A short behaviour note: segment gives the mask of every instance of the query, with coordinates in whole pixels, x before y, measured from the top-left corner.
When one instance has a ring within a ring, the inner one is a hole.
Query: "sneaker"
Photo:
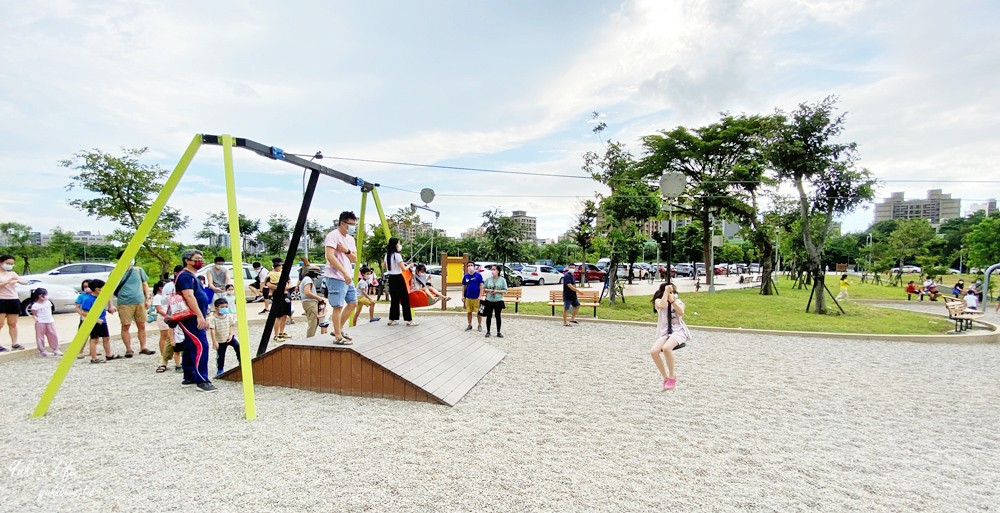
[[[217,371],[216,375],[217,377],[221,375],[224,371],[220,369],[220,370]]]
[[[181,373],[183,372],[183,368],[179,366],[175,366],[174,369],[176,373]]]
[[[191,386],[195,384],[194,382],[186,379],[184,379],[181,384],[182,387],[187,387]]]
[[[264,309],[257,314],[262,315],[268,313],[269,311],[268,309]]]
[[[9,350],[6,347],[2,346],[0,346],[0,352],[6,352]]]
[[[56,349],[53,354],[56,356],[62,356],[65,354],[60,350]]]
[[[44,352],[45,351],[39,353],[40,358],[41,357],[47,357],[52,356],[52,353]]]
[[[330,324],[329,322],[322,322],[324,323],[320,323],[317,325],[321,328],[327,328],[331,325]]]
[[[488,330],[485,335],[485,338],[490,338],[491,336],[491,334]]]
[[[471,325],[472,324],[468,325],[465,331],[471,331],[473,329]]]
[[[376,317],[371,319],[370,318],[370,322],[377,322],[381,320],[381,318],[380,317]]]
[[[287,322],[288,325],[294,325],[295,323],[294,319],[289,319]]]
[[[196,385],[199,391],[204,392],[216,392],[218,389],[210,382],[203,382]]]
[[[477,327],[477,331],[480,332],[484,331],[483,330],[482,326],[481,325]]]
[[[665,380],[664,379],[663,387],[662,391],[663,389],[665,391],[674,389],[676,385],[676,378],[669,378]]]
[[[498,332],[496,336],[498,337],[496,338],[504,338],[504,336],[500,333]]]

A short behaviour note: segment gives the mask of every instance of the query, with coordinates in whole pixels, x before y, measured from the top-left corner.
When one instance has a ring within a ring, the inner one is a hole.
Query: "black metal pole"
[[[668,212],[668,219],[667,262],[667,268],[666,273],[667,279],[667,283],[672,283],[671,276],[671,269],[673,252],[672,235],[672,206]]]
[[[290,296],[286,289],[293,260],[297,252],[301,237],[305,229],[308,214],[320,174],[318,170],[312,168],[304,193],[297,220],[291,236],[290,243],[276,291],[282,291],[282,300],[287,300]],[[276,307],[272,304],[261,338],[256,356],[262,355],[266,352],[275,320]]]

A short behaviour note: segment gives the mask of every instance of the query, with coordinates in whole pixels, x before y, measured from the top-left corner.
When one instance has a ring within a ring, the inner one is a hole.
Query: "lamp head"
[[[675,171],[668,171],[662,175],[659,182],[661,191],[664,197],[671,199],[676,198],[682,194],[686,187],[686,177],[683,173]]]

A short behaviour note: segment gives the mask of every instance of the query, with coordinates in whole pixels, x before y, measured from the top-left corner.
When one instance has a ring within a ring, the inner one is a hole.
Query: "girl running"
[[[662,391],[671,390],[676,386],[676,378],[674,370],[674,361],[672,351],[685,346],[690,337],[690,333],[682,318],[685,311],[685,306],[678,296],[674,285],[670,283],[663,283],[654,294],[652,300],[654,309],[658,314],[657,337],[650,353],[663,379]]]

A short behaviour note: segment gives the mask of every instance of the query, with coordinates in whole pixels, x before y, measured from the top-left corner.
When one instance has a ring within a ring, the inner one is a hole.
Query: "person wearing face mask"
[[[324,243],[327,264],[324,273],[327,289],[327,297],[331,312],[331,322],[335,344],[351,345],[352,337],[342,331],[357,305],[357,295],[353,283],[352,265],[357,262],[357,247],[353,236],[357,230],[357,217],[352,211],[345,211],[340,214],[337,227],[326,236]]]
[[[214,301],[215,312],[210,316],[209,327],[212,343],[212,347],[217,351],[217,376],[224,371],[225,359],[227,348],[232,347],[235,351],[238,362],[240,362],[239,342],[235,335],[236,331],[235,321],[229,310],[231,303],[227,302],[226,297],[220,297]]]
[[[317,293],[315,285],[315,280],[319,278],[321,271],[319,267],[310,265],[303,274],[299,284],[299,291],[302,298],[301,302],[303,310],[307,320],[307,328],[306,337],[310,338],[315,336],[319,322],[319,305],[327,301]]]
[[[495,315],[496,323],[496,334],[498,338],[503,338],[501,331],[501,312],[505,307],[503,300],[503,295],[509,289],[504,278],[500,276],[500,267],[495,265],[490,272],[490,276],[484,280],[483,286],[485,295],[484,299],[485,309],[484,315],[486,319],[486,338],[491,337],[491,318]]]
[[[441,293],[431,285],[429,275],[424,264],[416,265],[415,270],[411,277],[410,291],[419,290],[428,295],[428,305],[436,304],[439,300],[451,300],[451,298],[446,296]]]
[[[181,257],[184,268],[175,281],[176,291],[182,296],[193,315],[178,322],[185,335],[182,359],[183,376],[182,387],[196,385],[199,391],[212,392],[217,390],[208,378],[208,351],[209,345],[206,332],[209,326],[208,315],[209,300],[205,290],[196,276],[197,271],[203,267],[205,263],[203,252],[193,249],[183,251]]]
[[[356,326],[363,308],[367,307],[369,311],[369,322],[376,322],[381,319],[375,316],[375,299],[371,297],[369,291],[372,286],[371,284],[374,278],[374,271],[366,266],[363,266],[360,271],[360,276],[356,288],[358,295],[358,302],[359,306],[355,312],[353,321]]]
[[[12,344],[11,348],[15,350],[25,349],[18,342],[17,322],[20,312],[20,304],[16,288],[16,284],[27,284],[28,280],[21,278],[14,270],[15,258],[11,255],[1,255],[0,260],[1,267],[0,272],[0,313],[5,319]],[[0,353],[9,350],[0,344]]]
[[[401,255],[402,245],[397,237],[391,237],[388,242],[385,260],[387,265],[387,269],[384,276],[387,277],[391,301],[388,325],[392,326],[397,324],[400,317],[400,312],[402,308],[402,315],[408,326],[414,326],[418,324],[413,321],[411,308],[405,282],[402,273],[404,267],[412,271],[414,264],[405,264]]]

